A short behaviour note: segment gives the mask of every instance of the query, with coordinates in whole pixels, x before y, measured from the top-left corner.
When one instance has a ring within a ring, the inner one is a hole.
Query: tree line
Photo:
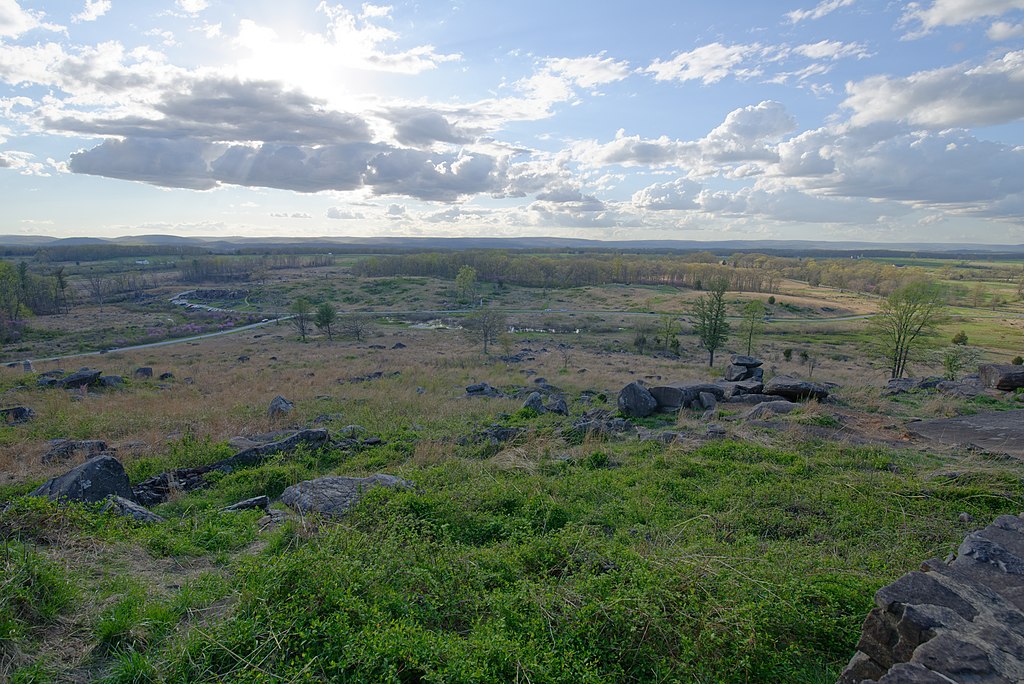
[[[544,288],[588,286],[610,284],[667,285],[702,290],[712,282],[724,280],[731,291],[775,292],[780,281],[779,273],[768,269],[739,268],[722,263],[718,257],[705,253],[678,255],[596,254],[571,254],[555,255],[515,254],[491,250],[467,250],[469,251],[374,256],[358,261],[353,268],[356,275],[365,277],[422,276],[455,279],[462,268],[468,266],[474,269],[477,279],[486,282]]]

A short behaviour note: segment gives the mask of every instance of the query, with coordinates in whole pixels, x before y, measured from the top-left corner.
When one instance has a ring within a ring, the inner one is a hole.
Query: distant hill
[[[52,246],[97,245],[103,244],[164,247],[197,247],[216,252],[259,249],[278,250],[296,247],[311,249],[379,248],[383,250],[417,250],[509,249],[514,250],[544,249],[605,250],[710,251],[721,254],[756,251],[783,255],[852,256],[862,253],[873,256],[922,256],[931,255],[951,257],[972,255],[1013,257],[1024,256],[1024,245],[999,245],[968,243],[880,243],[856,241],[768,240],[625,240],[607,241],[573,238],[549,237],[523,237],[501,238],[475,237],[319,237],[272,238],[236,236],[222,237],[189,237],[155,234],[110,238],[82,237],[62,238],[16,235],[0,236],[0,247],[24,249]]]

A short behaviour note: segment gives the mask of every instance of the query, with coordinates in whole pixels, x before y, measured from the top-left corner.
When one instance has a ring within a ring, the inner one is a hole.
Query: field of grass
[[[479,290],[520,329],[486,356],[462,330],[411,326],[437,315],[379,318],[365,341],[313,336],[304,345],[287,322],[193,343],[36,363],[33,373],[0,366],[0,388],[5,404],[31,406],[36,419],[0,428],[0,678],[16,682],[482,682],[833,682],[852,653],[874,592],[929,557],[949,555],[968,531],[1024,509],[1024,467],[1015,459],[912,442],[904,429],[906,420],[1020,407],[1014,395],[963,400],[933,394],[881,397],[886,373],[871,355],[872,335],[864,319],[828,320],[876,311],[877,297],[782,280],[771,317],[754,344],[768,375],[784,373],[839,383],[833,398],[763,424],[748,424],[727,404],[715,420],[725,435],[707,435],[708,420],[691,411],[637,421],[638,426],[682,432],[678,442],[570,437],[562,432],[581,413],[599,407],[615,414],[614,393],[633,379],[654,383],[720,378],[727,353],[713,367],[684,325],[679,356],[633,348],[635,325],[684,312],[698,292],[660,286],[609,286],[545,290],[483,284]],[[380,438],[351,448],[302,449],[211,480],[211,486],[155,507],[166,522],[146,526],[98,512],[98,507],[53,504],[23,495],[75,463],[42,463],[49,438],[102,439],[112,445],[134,483],[171,468],[208,463],[233,453],[226,440],[307,425]],[[328,268],[272,272],[259,288],[257,316],[285,308],[296,295],[335,302],[342,311],[431,311],[456,305],[451,283],[431,277],[355,278],[341,260]],[[372,491],[346,517],[335,520],[220,512],[228,504],[263,493],[275,499],[290,484],[327,474],[362,476],[382,472],[406,478],[414,489]],[[32,323],[52,338],[5,349],[8,359],[43,356],[41,349],[70,349],[165,314],[105,304],[101,312],[85,307]],[[966,307],[940,329],[938,345],[962,329],[991,361],[1021,353],[1021,320]],[[532,385],[538,376],[564,390],[572,416],[534,415],[518,399],[467,399],[464,387],[476,381],[511,390]],[[37,373],[87,364],[128,379],[122,389],[73,393],[36,387]],[[523,437],[496,446],[471,437],[492,425],[526,427]],[[265,407],[279,393],[296,403],[291,415],[271,420]],[[745,302],[768,294],[729,293],[729,313],[739,314]],[[169,380],[131,378],[139,365],[174,374]],[[162,285],[161,302],[186,288]],[[503,345],[527,359],[502,361]],[[914,373],[937,372],[937,367],[921,361]],[[745,351],[734,336],[725,351]]]

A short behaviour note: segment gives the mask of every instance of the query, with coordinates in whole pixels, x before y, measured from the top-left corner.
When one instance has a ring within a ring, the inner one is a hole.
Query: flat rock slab
[[[910,433],[932,441],[950,445],[972,446],[988,452],[1007,454],[1024,458],[1024,409],[1007,411],[993,411],[955,418],[922,421],[909,424],[907,428]]]
[[[411,488],[413,483],[394,476],[383,474],[377,474],[366,478],[344,477],[325,477],[299,483],[289,487],[282,494],[281,501],[301,514],[317,513],[328,516],[340,516],[361,499],[364,493],[377,486],[396,488]]]

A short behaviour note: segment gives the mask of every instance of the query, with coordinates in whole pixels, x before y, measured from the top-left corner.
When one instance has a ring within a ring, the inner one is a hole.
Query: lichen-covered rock
[[[377,474],[366,478],[344,477],[325,477],[302,482],[287,488],[282,495],[282,502],[302,514],[319,514],[329,516],[341,516],[362,498],[365,493],[375,487],[410,488],[414,485],[408,481],[388,474]]]
[[[294,408],[294,404],[282,396],[276,395],[271,401],[268,407],[268,417],[272,419],[283,417],[290,413]]]
[[[101,370],[87,368],[83,368],[78,371],[58,380],[56,386],[66,389],[75,389],[96,384],[102,374]]]
[[[809,399],[823,400],[829,396],[829,389],[824,385],[787,376],[776,376],[766,383],[763,390],[764,394],[778,396],[791,401],[797,401]]]
[[[984,364],[979,367],[979,374],[984,386],[1004,391],[1012,391],[1024,387],[1024,366],[1020,365],[998,364]]]
[[[772,415],[780,415],[788,413],[799,407],[799,404],[784,400],[778,400],[777,397],[775,401],[761,402],[756,405],[742,416],[749,420],[759,420]]]
[[[109,512],[124,517],[128,517],[143,523],[157,523],[164,522],[165,519],[149,510],[137,503],[129,499],[115,495],[110,495],[101,509],[102,512]]]

